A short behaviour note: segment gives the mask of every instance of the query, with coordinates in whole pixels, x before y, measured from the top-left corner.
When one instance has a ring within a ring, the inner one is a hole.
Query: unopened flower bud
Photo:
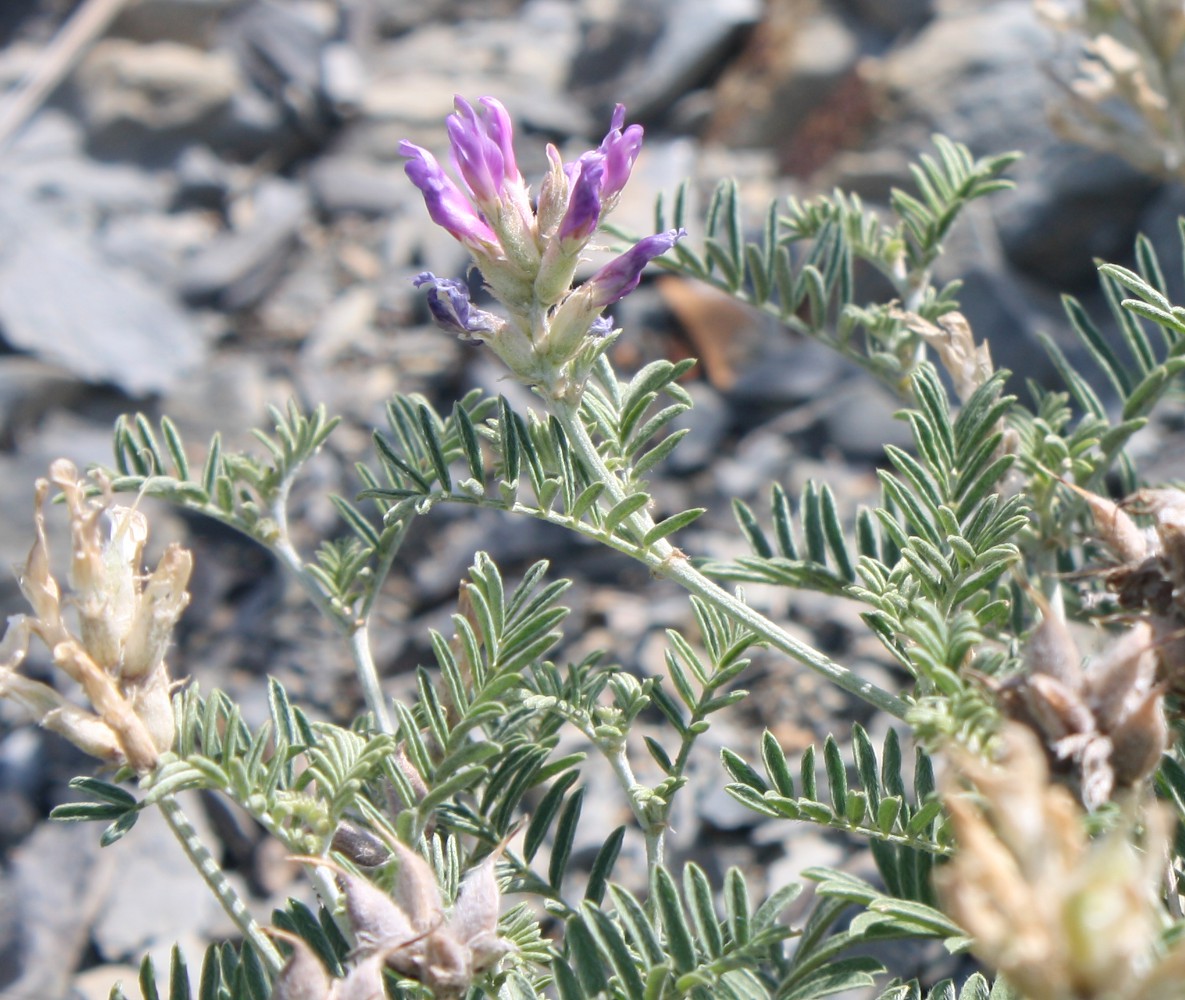
[[[597,271],[586,284],[592,305],[599,309],[615,303],[637,287],[644,269],[650,261],[672,249],[678,241],[686,235],[686,229],[674,229],[642,239],[630,249]]]
[[[494,232],[478,213],[430,152],[404,139],[400,144],[400,154],[409,159],[404,169],[407,175],[423,195],[430,218],[472,251],[483,255],[496,249],[498,240]]]

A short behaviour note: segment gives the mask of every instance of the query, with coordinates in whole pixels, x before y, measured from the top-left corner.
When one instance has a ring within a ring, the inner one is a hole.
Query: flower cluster
[[[175,544],[168,547],[151,577],[141,576],[141,559],[147,535],[147,519],[137,510],[111,505],[109,498],[88,499],[88,485],[67,460],[53,462],[49,479],[37,480],[35,513],[36,539],[19,579],[21,588],[34,614],[11,618],[0,649],[0,694],[24,706],[41,725],[66,737],[86,752],[107,761],[130,764],[138,773],[152,770],[173,741],[174,728],[169,675],[163,658],[176,622],[188,602],[187,585],[192,566],[191,553]],[[61,493],[71,521],[70,597],[66,598],[52,573],[44,507],[52,483]],[[39,638],[50,651],[55,665],[81,688],[94,711],[75,704],[52,687],[16,672],[26,657],[31,636]],[[78,610],[77,629],[69,627],[64,614],[69,603]]]
[[[488,343],[519,378],[553,397],[577,392],[612,326],[602,312],[635,288],[647,263],[673,247],[685,231],[672,230],[643,239],[573,290],[572,284],[582,253],[608,213],[615,207],[639,154],[643,132],[639,125],[625,126],[625,106],[617,105],[609,131],[598,147],[565,164],[554,145],[546,149],[550,166],[534,205],[515,158],[510,117],[501,103],[490,97],[479,98],[476,107],[457,96],[455,110],[446,123],[454,166],[464,187],[454,181],[429,151],[406,140],[401,145],[408,176],[423,194],[430,218],[467,247],[491,292],[507,308],[507,319],[473,307],[465,283],[426,272],[415,279],[416,286],[428,286],[428,305],[437,323],[459,336]]]

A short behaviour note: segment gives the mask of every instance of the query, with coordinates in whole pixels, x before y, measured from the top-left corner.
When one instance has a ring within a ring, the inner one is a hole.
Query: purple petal
[[[504,161],[500,146],[489,137],[484,123],[472,106],[459,96],[454,98],[456,111],[446,119],[446,128],[450,139],[454,161],[458,171],[479,204],[500,199],[504,181]]]
[[[463,243],[477,242],[497,245],[497,238],[456,184],[448,177],[430,152],[404,139],[400,144],[400,154],[408,158],[405,168],[407,175],[424,196],[425,203],[431,219]]]
[[[618,301],[636,288],[646,265],[654,258],[670,250],[686,233],[686,229],[677,229],[644,238],[628,251],[611,261],[592,276],[587,284],[592,296],[592,304],[599,309]]]
[[[591,237],[599,223],[602,209],[601,190],[605,170],[604,159],[599,153],[588,153],[581,157],[578,173],[570,195],[568,206],[558,231],[559,238],[564,242],[575,241],[583,243]]]
[[[622,132],[625,115],[625,105],[617,104],[611,122],[611,127],[601,144],[598,151],[605,157],[606,168],[602,196],[606,201],[620,193],[627,181],[640,152],[644,131],[640,125],[631,125]]]
[[[520,181],[521,175],[517,165],[513,147],[513,129],[511,119],[506,109],[497,99],[488,96],[479,98],[478,102],[485,112],[483,116],[489,137],[498,147],[502,158],[503,170],[503,178],[508,184]]]
[[[499,322],[494,315],[472,306],[467,286],[457,279],[439,278],[430,272],[423,272],[413,279],[413,283],[417,288],[426,284],[431,286],[427,294],[427,304],[435,322],[442,328],[466,339],[473,339],[474,335],[495,332]]]
[[[613,331],[614,327],[614,322],[612,317],[608,316],[599,316],[593,320],[588,331],[590,335],[598,339],[603,338]]]

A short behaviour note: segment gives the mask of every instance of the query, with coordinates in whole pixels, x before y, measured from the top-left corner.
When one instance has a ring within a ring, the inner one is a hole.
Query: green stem
[[[665,853],[665,822],[657,822],[648,814],[644,803],[638,798],[638,792],[646,790],[637,781],[628,758],[625,742],[615,747],[601,747],[628,799],[632,811],[644,834],[648,872],[653,873],[657,867],[664,863]]]
[[[903,700],[858,676],[811,646],[797,639],[699,572],[686,557],[663,538],[652,545],[640,558],[658,575],[666,576],[711,605],[719,608],[739,623],[743,624],[771,646],[789,655],[840,688],[903,720],[909,707]],[[591,438],[575,404],[562,400],[552,402],[553,412],[564,430],[574,451],[591,475],[605,484],[608,502],[615,505],[627,495],[619,479],[607,466]],[[644,507],[628,518],[629,525],[640,539],[655,523]]]
[[[284,965],[283,958],[255,920],[200,837],[174,796],[166,795],[158,800],[160,811],[191,863],[201,876],[235,924],[275,975]]]
[[[286,510],[287,484],[278,489],[271,511],[272,518],[277,527],[277,536],[269,545],[272,551],[295,577],[311,600],[326,617],[348,636],[355,669],[367,708],[372,714],[381,732],[394,733],[370,646],[366,619],[353,620],[330,602],[316,581],[308,574],[302,558],[291,542],[288,532]]]
[[[356,672],[367,706],[374,717],[376,725],[381,732],[394,735],[395,730],[386,706],[386,701],[382,691],[377,669],[370,646],[367,624],[364,620],[354,628],[349,635],[351,652]]]

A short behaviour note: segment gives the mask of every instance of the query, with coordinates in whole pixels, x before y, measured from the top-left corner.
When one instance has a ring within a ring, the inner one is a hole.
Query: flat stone
[[[0,983],[5,997],[61,997],[67,994],[70,979],[85,947],[91,925],[116,872],[115,853],[99,849],[98,841],[100,830],[96,824],[42,824],[13,854],[12,870],[0,899],[10,900],[19,918],[18,958],[7,970],[16,976]]]
[[[138,126],[150,131],[175,131],[196,127],[227,105],[240,85],[238,67],[227,52],[206,51],[187,45],[164,41],[140,44],[125,39],[108,38],[96,44],[79,68],[77,90],[85,121],[92,134],[123,124]]]
[[[401,170],[360,158],[339,156],[321,158],[310,171],[309,181],[316,207],[327,216],[342,214],[358,214],[370,216],[383,216],[397,209],[411,198],[410,184]]]
[[[112,853],[118,855],[118,873],[96,919],[93,935],[96,950],[107,960],[137,960],[149,949],[171,948],[174,941],[194,933],[214,938],[234,935],[235,927],[184,854],[182,848],[157,810],[144,810],[137,823]],[[183,794],[183,807],[208,846],[215,846],[196,799]]]
[[[87,245],[55,225],[32,226],[0,259],[0,330],[8,344],[68,370],[86,382],[115,384],[131,395],[139,396],[167,389],[202,361],[206,347],[196,326],[164,289],[150,283],[133,270],[110,265]]]
[[[307,196],[298,185],[275,178],[269,178],[261,182],[253,194],[249,218],[240,226],[217,236],[187,261],[179,282],[179,292],[186,301],[195,304],[211,304],[228,311],[245,309],[259,302],[280,279],[302,223],[308,214]]]

